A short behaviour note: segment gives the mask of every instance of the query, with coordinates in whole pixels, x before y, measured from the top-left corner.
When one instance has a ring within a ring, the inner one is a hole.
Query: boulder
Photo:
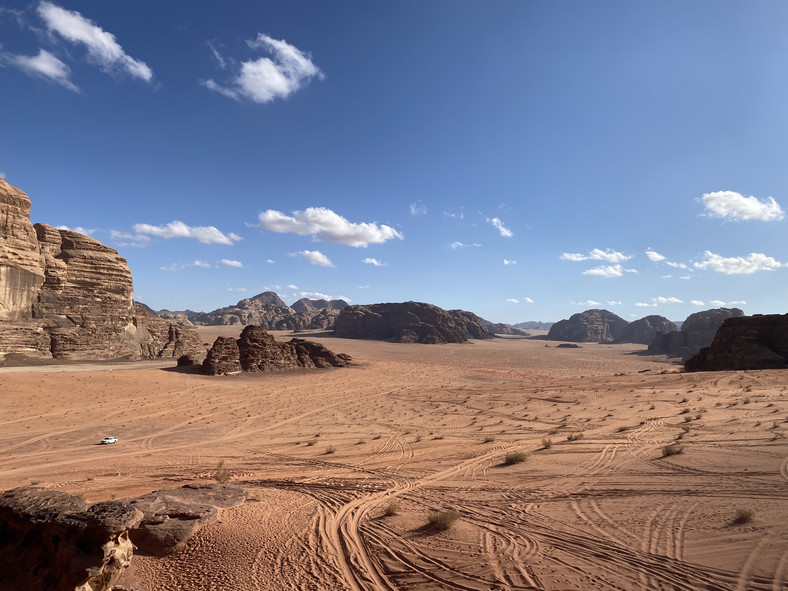
[[[590,342],[611,343],[621,338],[628,324],[626,320],[606,310],[600,309],[591,309],[573,315],[568,319],[559,321],[551,326],[547,336],[548,340],[555,340],[577,342]]]
[[[255,326],[248,326],[243,329],[239,339],[235,340],[229,337],[218,337],[209,352],[202,366],[202,372],[211,375],[230,374],[242,372],[279,371],[298,368],[316,368],[343,367],[349,365],[350,357],[343,354],[336,355],[321,344],[295,338],[288,342],[280,342],[262,328]]]
[[[649,345],[653,340],[657,333],[666,333],[677,330],[676,325],[665,317],[657,315],[651,315],[629,323],[625,328],[622,334],[617,340],[617,342],[635,343]]]
[[[433,344],[440,343],[461,343],[471,339],[484,339],[494,337],[484,327],[480,318],[474,314],[460,310],[446,311],[434,305],[417,302],[406,302],[402,303],[384,303],[360,306],[348,306],[341,311],[334,324],[334,336],[343,338],[366,339]]]
[[[98,503],[88,508],[84,501],[62,492],[51,491],[38,487],[23,487],[0,493],[0,589],[28,591],[45,589],[49,591],[102,591],[110,589],[130,563],[134,548],[128,532],[142,521],[143,513],[127,504],[117,501]]]
[[[788,314],[733,317],[726,319],[717,331],[710,346],[702,348],[697,354],[687,360],[684,365],[685,371],[713,371],[767,369],[788,369]]]
[[[656,355],[666,355],[670,357],[680,357],[686,360],[697,353],[702,348],[710,345],[718,329],[727,318],[743,317],[743,310],[736,308],[717,308],[693,313],[683,322],[680,331],[658,332],[648,347],[648,353]]]

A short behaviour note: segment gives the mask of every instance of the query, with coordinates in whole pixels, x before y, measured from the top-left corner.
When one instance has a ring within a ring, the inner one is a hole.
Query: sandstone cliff
[[[279,342],[262,328],[252,325],[245,327],[238,340],[227,337],[218,337],[211,348],[202,366],[202,372],[211,375],[229,374],[242,372],[278,371],[299,368],[316,368],[343,367],[349,365],[350,357],[343,354],[335,354],[320,344],[300,339],[292,339],[288,342]]]
[[[591,342],[610,343],[619,339],[624,335],[628,322],[620,317],[606,310],[598,309],[591,309],[571,316],[569,319],[559,321],[551,326],[547,336],[548,340],[557,340],[575,342]]]
[[[701,349],[697,354],[686,361],[684,367],[686,371],[712,371],[766,369],[788,369],[788,315],[775,315],[732,317],[725,320],[718,330],[710,346]]]
[[[334,335],[343,338],[368,339],[432,344],[439,343],[460,343],[472,339],[484,339],[494,337],[484,327],[480,318],[474,314],[460,310],[446,311],[434,305],[417,302],[406,302],[402,303],[387,303],[359,306],[349,306],[341,311],[334,324]]]
[[[84,501],[67,494],[36,487],[25,487],[3,492],[0,496],[0,589],[17,590],[45,589],[49,591],[104,591],[110,589],[130,563],[134,547],[129,538],[129,530],[139,524],[143,517],[143,513],[125,503],[114,501],[99,503],[88,508]]]
[[[89,237],[72,231],[59,230],[45,224],[32,225],[29,219],[31,203],[25,193],[0,179],[0,357],[10,352],[67,359],[135,359],[167,355],[168,351],[192,349],[195,340],[168,347],[166,341],[186,336],[184,330],[171,333],[151,318],[136,315],[132,300],[133,284],[127,262],[116,251]]]
[[[676,325],[665,317],[657,315],[650,315],[629,323],[625,328],[622,334],[616,341],[620,342],[637,343],[646,345],[650,344],[658,333],[665,333],[678,330]]]
[[[744,316],[743,310],[736,308],[717,308],[691,314],[682,324],[680,331],[657,333],[647,349],[650,354],[660,355],[664,354],[670,357],[680,357],[687,359],[698,352],[702,348],[710,345],[718,329],[726,319]]]

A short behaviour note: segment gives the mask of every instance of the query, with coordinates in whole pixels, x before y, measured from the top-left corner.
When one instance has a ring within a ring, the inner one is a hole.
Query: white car
[[[117,443],[118,439],[115,437],[105,437],[105,438],[101,440],[100,444],[102,445],[113,444]]]

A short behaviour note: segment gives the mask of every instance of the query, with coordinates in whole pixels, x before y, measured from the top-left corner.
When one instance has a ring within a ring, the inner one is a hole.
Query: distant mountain
[[[186,325],[251,325],[260,326],[267,330],[300,330],[325,329],[333,327],[334,321],[342,309],[349,305],[344,300],[312,300],[304,298],[294,303],[292,307],[286,305],[276,293],[269,291],[241,300],[235,305],[217,309],[210,312],[204,312],[159,310],[156,314],[164,318]]]
[[[717,308],[694,313],[688,316],[681,325],[680,330],[657,333],[647,349],[650,354],[665,354],[670,357],[680,357],[686,360],[699,352],[702,348],[710,346],[719,328],[727,319],[743,317],[744,313],[740,308]]]
[[[530,321],[526,321],[510,325],[514,328],[522,329],[541,330],[548,330],[552,327],[554,323],[552,322]]]
[[[494,323],[485,319],[481,318],[481,322],[488,332],[499,335],[503,335],[530,336],[529,333],[504,323]]]

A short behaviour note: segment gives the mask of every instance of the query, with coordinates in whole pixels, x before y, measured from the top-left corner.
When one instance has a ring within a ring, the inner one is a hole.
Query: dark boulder
[[[546,337],[550,340],[555,340],[577,342],[590,342],[611,343],[621,338],[628,324],[626,320],[606,310],[600,309],[591,309],[573,315],[568,319],[562,320],[552,325]]]

